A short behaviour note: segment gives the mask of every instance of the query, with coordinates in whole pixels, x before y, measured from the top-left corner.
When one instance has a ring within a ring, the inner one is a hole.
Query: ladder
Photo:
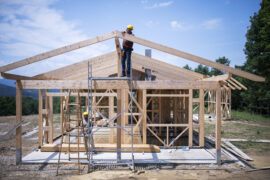
[[[68,164],[77,164],[78,166],[78,174],[80,174],[81,170],[80,166],[81,162],[82,159],[86,159],[87,161],[89,160],[88,151],[87,139],[84,131],[84,127],[81,110],[81,98],[79,90],[68,90],[68,95],[65,99],[64,114],[64,123],[63,121],[61,125],[62,127],[62,134],[61,139],[58,159],[57,170],[56,174],[58,175],[59,170],[59,166],[61,163],[64,164],[65,162],[61,162],[61,154],[63,151],[63,143],[67,149],[68,159],[69,160]],[[86,157],[81,157],[80,152],[83,147],[85,148],[86,152]],[[72,102],[71,93],[76,94],[76,100]],[[73,156],[71,155],[75,155],[75,157]]]
[[[91,115],[88,115],[88,122],[87,126],[88,132],[88,150],[89,155],[88,172],[91,172],[94,168],[96,166],[104,166],[107,168],[110,166],[125,165],[129,166],[132,171],[135,169],[134,162],[133,136],[133,102],[132,95],[133,97],[132,88],[132,66],[130,61],[130,65],[131,70],[130,74],[130,77],[93,77],[92,70],[92,66],[91,62],[88,62],[88,111]],[[129,85],[130,94],[129,99],[130,97],[130,103],[127,108],[126,108],[119,113],[114,117],[110,119],[106,117],[95,109],[93,107],[93,88],[92,86],[94,81],[101,81],[103,80],[127,80],[130,82]],[[89,123],[93,118],[93,114],[97,114],[103,118],[106,119],[106,124],[110,123],[114,125],[115,126],[110,128],[119,128],[124,131],[131,136],[131,148],[123,149],[109,149],[109,150],[118,152],[117,153],[116,160],[108,162],[109,161],[101,161],[103,160],[97,161],[99,160],[94,159],[94,152],[100,151],[104,151],[104,149],[97,149],[94,147],[90,147],[91,144],[93,139],[94,133],[101,129],[107,127],[94,127],[94,123]],[[124,127],[120,126],[116,123],[113,121],[116,119],[123,113],[127,112],[129,110],[130,112],[130,122],[131,122],[129,127]],[[122,161],[121,159],[121,155],[122,151],[130,151],[131,153],[131,158],[128,162],[126,161]]]

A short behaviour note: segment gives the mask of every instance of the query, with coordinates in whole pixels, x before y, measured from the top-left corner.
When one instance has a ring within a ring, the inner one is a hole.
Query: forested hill
[[[15,97],[16,95],[16,89],[17,88],[6,85],[0,83],[0,96],[11,96]],[[39,98],[38,97],[38,90],[29,90],[24,89],[22,93],[23,96],[26,96],[31,97],[35,99]]]

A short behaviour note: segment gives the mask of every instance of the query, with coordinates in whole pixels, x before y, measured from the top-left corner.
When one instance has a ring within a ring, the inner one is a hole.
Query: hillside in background
[[[10,96],[15,97],[16,95],[16,88],[14,87],[9,86],[4,84],[0,84],[0,96]],[[24,89],[22,93],[23,96],[31,97],[35,99],[38,99],[38,90],[34,90]]]

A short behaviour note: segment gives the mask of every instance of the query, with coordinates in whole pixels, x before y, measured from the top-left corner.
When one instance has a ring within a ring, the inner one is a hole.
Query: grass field
[[[270,143],[260,143],[252,142],[252,140],[263,139],[270,140],[270,118],[265,117],[260,115],[254,114],[247,112],[232,111],[232,119],[227,121],[222,121],[221,132],[221,137],[224,138],[243,139],[247,139],[247,142],[231,142],[236,146],[244,152],[255,160],[250,163],[256,167],[264,167],[270,165]],[[211,122],[212,121],[205,121],[205,137],[210,136],[215,137],[215,121]]]

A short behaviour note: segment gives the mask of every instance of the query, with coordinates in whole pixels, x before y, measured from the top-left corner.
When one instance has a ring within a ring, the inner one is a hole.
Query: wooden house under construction
[[[3,78],[16,80],[16,122],[20,123],[22,119],[22,89],[39,89],[39,145],[42,151],[59,151],[59,145],[54,134],[53,109],[53,103],[54,97],[60,97],[61,104],[60,124],[64,123],[64,108],[68,96],[74,96],[77,103],[88,108],[89,87],[92,89],[92,107],[105,117],[105,121],[100,120],[94,113],[93,118],[97,126],[113,127],[116,123],[119,127],[126,127],[133,123],[133,144],[135,152],[144,152],[159,151],[159,145],[167,148],[177,146],[204,147],[204,126],[205,114],[214,114],[216,121],[216,138],[217,162],[220,162],[221,138],[221,118],[231,118],[231,90],[239,90],[247,88],[231,76],[235,75],[255,81],[265,81],[263,77],[246,72],[221,64],[175,49],[143,39],[115,31],[110,33],[56,49],[0,67],[0,71]],[[119,77],[121,70],[120,52],[121,46],[118,39],[125,39],[141,45],[214,68],[227,73],[219,76],[210,77],[151,58],[151,55],[142,55],[132,52],[132,92],[130,92],[130,80],[119,80],[115,78],[107,80],[93,80],[89,85],[89,64],[91,68],[91,77]],[[45,73],[30,77],[5,73],[8,71],[74,50],[95,44],[110,39],[115,39],[116,50],[106,54],[88,59],[80,62]],[[95,146],[101,149],[107,149],[126,147],[130,146],[131,136],[121,128],[110,128],[94,138]],[[16,129],[16,160],[18,164],[22,157],[21,125]],[[194,144],[194,131],[198,131],[198,144]],[[130,104],[132,98],[133,105],[132,114],[130,109],[121,114]],[[59,92],[50,92],[49,89],[59,89]],[[106,122],[106,118],[112,120],[114,123]],[[193,114],[198,114],[196,121]]]

